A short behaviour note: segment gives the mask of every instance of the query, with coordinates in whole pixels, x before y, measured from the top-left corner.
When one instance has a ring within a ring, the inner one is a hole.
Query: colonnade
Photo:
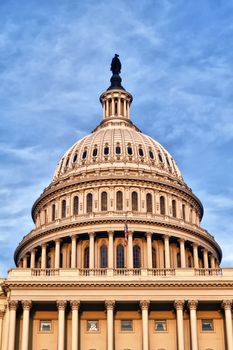
[[[176,313],[177,335],[177,350],[185,350],[183,312],[185,301],[183,300],[174,300],[174,306]],[[72,327],[71,350],[78,350],[79,336],[79,314],[80,300],[71,300],[70,304],[72,316]],[[198,350],[197,316],[196,312],[198,304],[198,300],[188,300],[187,305],[189,309],[190,317],[191,350]],[[107,313],[107,337],[106,341],[107,345],[107,350],[114,350],[114,314],[115,300],[106,300],[105,305]],[[67,303],[66,299],[57,301],[58,317],[58,350],[65,350],[65,314]],[[225,350],[233,350],[232,323],[232,300],[222,300],[222,308],[224,309],[225,319],[225,329],[227,349]],[[139,302],[142,315],[142,350],[149,350],[149,332],[148,321],[150,302],[149,300],[142,300]],[[22,342],[21,350],[28,350],[29,338],[29,331],[30,309],[33,303],[27,299],[21,302],[23,310]],[[18,304],[18,301],[12,300],[9,303],[9,308],[10,316],[9,323],[8,350],[15,350],[16,321],[16,312]],[[0,323],[0,335],[2,332],[2,323]]]

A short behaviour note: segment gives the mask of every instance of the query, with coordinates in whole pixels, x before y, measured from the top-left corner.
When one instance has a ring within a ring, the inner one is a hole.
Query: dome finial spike
[[[112,72],[113,73],[112,76],[110,80],[111,84],[108,90],[115,89],[121,89],[126,90],[122,87],[121,82],[122,80],[119,74],[121,73],[121,64],[118,53],[117,55],[116,53],[112,60],[111,64],[111,68],[110,69]]]

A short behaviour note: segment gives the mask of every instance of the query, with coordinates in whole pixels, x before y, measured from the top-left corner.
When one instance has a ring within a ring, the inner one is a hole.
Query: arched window
[[[86,209],[87,213],[91,213],[92,211],[92,194],[90,193],[88,193],[86,198],[87,200],[86,207],[88,208]]]
[[[118,114],[118,100],[116,99],[114,99],[114,101],[115,113],[113,114]]]
[[[121,147],[120,146],[116,146],[116,147],[115,151],[117,155],[120,155],[121,153]]]
[[[98,149],[96,148],[94,148],[93,151],[92,155],[94,156],[92,157],[96,157],[98,153]]]
[[[172,200],[172,216],[176,218],[177,214],[176,209],[176,200]]]
[[[152,251],[152,267],[155,268],[156,268],[156,250],[153,246]]]
[[[73,214],[76,215],[78,214],[79,210],[79,200],[78,196],[75,196],[73,200]]]
[[[160,162],[163,163],[163,159],[160,153],[158,153],[158,157]]]
[[[68,157],[66,162],[66,166],[68,166],[69,162],[69,157]]]
[[[154,158],[154,154],[150,149],[149,151],[149,155],[151,160],[155,159]]]
[[[143,157],[144,156],[144,152],[142,148],[139,148],[138,151],[140,157]]]
[[[109,155],[110,150],[108,146],[107,145],[104,149],[104,155],[107,156]]]
[[[107,192],[102,192],[101,195],[101,211],[107,211]]]
[[[125,267],[124,258],[124,246],[121,244],[120,243],[117,247],[116,253],[117,259],[116,264],[117,262],[117,268],[123,268]]]
[[[62,200],[61,213],[61,217],[64,218],[66,217],[66,200]]]
[[[87,150],[84,150],[82,156],[82,158],[83,160],[87,158]]]
[[[160,213],[161,215],[165,215],[165,200],[164,196],[160,196]]]
[[[132,199],[132,211],[138,211],[138,196],[137,192],[133,191],[135,192],[132,192],[132,197],[131,195]]]
[[[119,210],[123,210],[123,195],[122,191],[117,191],[116,196],[116,209]]]
[[[86,247],[84,251],[84,268],[89,268],[89,247]]]
[[[182,217],[184,221],[186,219],[185,214],[185,204],[182,204]]]
[[[139,246],[138,245],[134,245],[133,248],[133,267],[136,268],[141,268],[141,250]]]
[[[104,243],[100,248],[100,268],[107,268],[108,266],[108,249],[106,245]]]
[[[128,145],[127,150],[128,155],[132,155],[133,153],[132,147],[130,145],[129,147]]]
[[[152,213],[152,195],[149,193],[147,193],[146,198],[147,211],[148,213]]]
[[[56,208],[55,204],[52,204],[52,221],[55,221],[56,215]]]
[[[76,162],[77,158],[77,153],[76,153],[73,158],[73,162]]]

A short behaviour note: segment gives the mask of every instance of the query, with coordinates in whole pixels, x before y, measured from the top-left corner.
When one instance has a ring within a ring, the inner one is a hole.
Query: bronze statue
[[[121,63],[118,57],[120,56],[117,54],[116,53],[113,59],[112,58],[111,66],[110,70],[112,71],[113,75],[115,74],[119,75],[121,72]]]

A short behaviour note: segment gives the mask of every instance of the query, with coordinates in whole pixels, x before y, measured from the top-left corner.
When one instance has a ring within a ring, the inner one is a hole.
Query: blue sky
[[[32,204],[51,180],[56,165],[63,154],[72,144],[92,130],[101,120],[102,114],[98,96],[109,86],[111,58],[118,53],[122,62],[122,72],[123,86],[134,95],[131,111],[132,119],[141,129],[164,145],[177,161],[185,180],[201,200],[205,209],[202,226],[212,233],[223,249],[222,266],[233,266],[233,179],[232,175],[233,163],[233,2],[229,0],[199,0],[193,1],[173,0],[84,1],[44,0],[1,0],[0,5],[0,205],[0,275],[4,275],[13,264],[13,253],[18,243],[33,227],[30,212]]]

